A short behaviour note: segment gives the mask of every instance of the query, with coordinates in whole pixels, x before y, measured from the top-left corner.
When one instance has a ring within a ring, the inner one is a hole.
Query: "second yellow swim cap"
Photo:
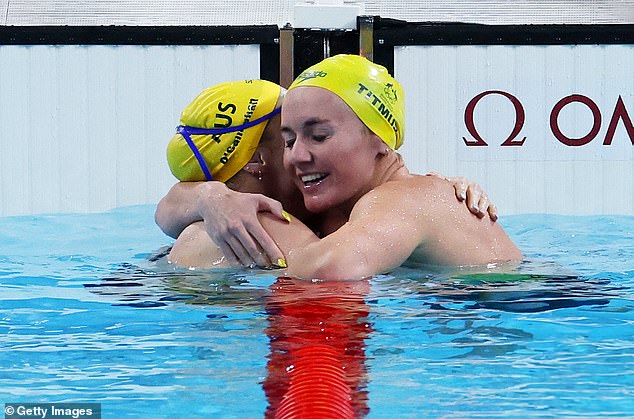
[[[341,54],[323,60],[304,71],[294,80],[289,89],[305,86],[309,86],[325,88],[339,96],[353,110],[363,123],[385,142],[394,151],[402,145],[404,137],[404,93],[400,83],[391,76],[385,67],[376,64],[361,56]]]
[[[197,96],[182,112],[177,133],[168,144],[167,157],[170,169],[176,178],[182,181],[195,181],[214,180],[225,182],[236,174],[253,156],[269,119],[280,112],[280,107],[276,107],[281,91],[280,85],[264,80],[246,80],[223,83],[206,89]]]

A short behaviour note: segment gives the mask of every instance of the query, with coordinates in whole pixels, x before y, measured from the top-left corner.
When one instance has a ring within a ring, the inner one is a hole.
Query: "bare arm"
[[[348,222],[335,232],[321,239],[307,238],[301,246],[277,242],[286,254],[288,265],[287,276],[307,279],[312,278],[335,280],[357,279],[388,271],[402,264],[424,239],[425,231],[419,227],[420,208],[410,190],[392,185],[387,188],[378,188],[364,196],[355,206]],[[271,223],[277,222],[269,218],[263,221],[266,229],[277,239]]]
[[[365,227],[366,219],[361,219],[353,214],[350,220],[358,220],[347,223],[336,232],[320,240],[308,227],[293,217],[290,223],[283,222],[268,213],[260,213],[259,218],[267,232],[273,237],[286,256],[283,264],[289,263],[286,275],[298,278],[343,279],[355,279],[369,276],[382,270],[373,263],[368,264],[369,259],[373,262],[378,261],[369,243],[378,238],[396,240],[399,233],[394,231],[394,237],[386,238],[383,234],[389,234],[394,219],[381,224],[382,228]],[[237,266],[224,257],[223,251],[206,234],[203,222],[196,222],[185,229],[175,243],[168,257],[170,262],[182,267],[210,268],[233,267]],[[407,257],[407,250],[403,250],[403,255],[385,266],[385,270],[398,265]]]
[[[204,220],[198,209],[198,200],[200,196],[204,194],[204,190],[208,182],[179,182],[173,186],[166,195],[158,203],[155,213],[155,221],[164,233],[173,238],[177,238],[182,231],[189,225],[197,221]]]
[[[192,267],[204,269],[212,268],[235,267],[238,266],[227,259],[219,246],[211,240],[205,229],[203,222],[195,222],[186,228],[176,241],[168,257],[170,262],[182,267]],[[294,249],[299,249],[310,243],[320,241],[315,234],[299,220],[293,217],[290,222],[281,221],[270,213],[260,212],[257,216],[281,248],[288,252]],[[274,261],[277,267],[285,268],[286,260]]]
[[[390,271],[415,254],[417,262],[446,265],[479,265],[495,261],[521,260],[522,255],[503,230],[500,225],[487,218],[478,218],[465,209],[464,205],[455,200],[454,192],[447,182],[439,179],[422,182],[391,182],[368,193],[355,205],[348,222],[336,231],[321,239],[294,217],[290,223],[281,221],[269,213],[259,213],[259,218],[267,232],[273,237],[285,254],[288,268],[284,275],[306,279],[348,280],[363,278]],[[199,222],[186,229],[176,242],[170,259],[182,266],[212,267],[235,266],[227,262],[219,248],[211,241]]]
[[[522,254],[506,234],[500,225],[487,217],[479,218],[467,211],[464,205],[455,199],[454,191],[446,181],[428,177],[414,176],[409,179],[387,183],[369,192],[357,202],[350,215],[349,221],[336,231],[318,241],[312,241],[301,247],[289,250],[287,254],[288,268],[287,275],[293,277],[338,280],[357,279],[388,272],[409,259],[420,263],[449,266],[474,265],[521,260]]]
[[[173,186],[168,193],[158,204],[155,215],[155,221],[164,232],[172,237],[178,237],[187,226],[198,221],[204,221],[204,229],[212,240],[219,246],[228,261],[233,265],[249,265],[270,266],[284,256],[273,240],[266,232],[257,218],[259,212],[269,212],[284,220],[287,216],[279,202],[260,194],[239,193],[230,189],[223,183],[211,181],[209,182],[180,182]]]

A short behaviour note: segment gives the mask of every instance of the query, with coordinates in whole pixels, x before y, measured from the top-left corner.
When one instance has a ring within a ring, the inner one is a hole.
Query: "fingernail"
[[[276,266],[280,267],[281,268],[286,268],[287,266],[287,264],[285,260],[280,258],[276,262]]]
[[[291,221],[291,215],[287,212],[284,210],[282,212],[283,217],[290,223]],[[286,267],[285,265],[284,267]]]

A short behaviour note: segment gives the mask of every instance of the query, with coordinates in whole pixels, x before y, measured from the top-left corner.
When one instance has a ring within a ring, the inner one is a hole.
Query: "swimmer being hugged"
[[[302,73],[289,88],[282,109],[281,131],[284,144],[283,162],[286,173],[300,191],[305,209],[312,215],[313,231],[295,218],[288,222],[275,215],[275,210],[257,213],[262,225],[280,249],[288,266],[286,275],[300,278],[355,279],[387,272],[408,260],[434,265],[473,265],[520,260],[522,255],[500,226],[488,217],[477,217],[457,200],[451,184],[442,178],[410,174],[397,151],[404,139],[404,95],[400,84],[388,74],[386,69],[359,56],[339,55],[324,60]],[[188,231],[189,227],[178,238],[169,258],[175,263],[187,266],[209,266],[215,255],[208,250],[215,246],[203,229]]]

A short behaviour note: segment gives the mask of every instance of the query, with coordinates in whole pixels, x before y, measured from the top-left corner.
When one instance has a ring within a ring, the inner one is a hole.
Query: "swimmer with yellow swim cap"
[[[500,225],[487,218],[477,218],[456,200],[450,184],[436,177],[411,174],[396,150],[404,141],[404,94],[400,84],[381,66],[359,56],[337,55],[320,62],[301,73],[290,86],[283,105],[281,130],[286,146],[284,156],[285,168],[295,176],[295,183],[302,192],[306,208],[312,213],[344,215],[345,223],[330,230],[324,238],[311,241],[288,255],[288,276],[339,280],[360,278],[388,272],[407,261],[435,265],[480,265],[521,260],[522,254],[509,238]]]
[[[347,104],[367,127],[387,144],[392,150],[396,150],[403,144],[405,123],[404,116],[404,93],[400,83],[393,78],[384,67],[375,64],[360,56],[352,55],[338,55],[322,62],[301,73],[290,86],[289,90],[299,87],[313,86],[323,88],[335,94]]]
[[[273,263],[288,258],[290,275],[341,279],[381,273],[386,266],[397,266],[416,250],[411,241],[392,244],[388,232],[414,236],[410,230],[403,232],[403,225],[411,229],[410,221],[426,219],[419,211],[438,204],[419,191],[425,189],[418,185],[432,184],[443,190],[434,192],[441,201],[447,191],[457,194],[448,181],[435,177],[410,175],[395,150],[403,142],[403,97],[401,87],[383,68],[357,56],[337,56],[320,63],[300,75],[290,88],[283,106],[282,140],[277,132],[279,156],[285,144],[284,165],[288,170],[283,177],[292,180],[300,189],[306,209],[318,215],[312,229],[320,233],[321,239],[295,218],[291,222],[281,221],[282,206],[261,196],[242,194],[220,187],[218,182],[182,182],[173,188],[157,209],[157,223],[163,227],[166,213],[172,215],[181,223],[205,221],[186,228],[179,237],[172,251],[171,260],[179,265],[209,267],[217,266],[208,250],[216,241],[224,256],[223,262],[244,261],[253,249]],[[262,139],[252,157],[235,176],[248,175],[266,184],[274,177],[265,178],[261,173],[276,148],[272,145],[268,154],[257,151],[265,143]],[[255,224],[244,213],[257,213],[265,235],[273,238],[281,253],[281,258],[271,257]],[[453,265],[464,252],[455,252],[453,260],[445,256],[451,253],[443,250],[427,253],[426,261]],[[466,213],[475,220],[495,225],[489,218],[481,219],[473,215],[452,194],[453,212]],[[468,260],[498,260],[495,252],[473,252]],[[169,202],[180,202],[182,211],[160,211],[160,206],[170,208]],[[263,132],[272,130],[279,116],[272,116]],[[224,153],[223,147],[215,147],[215,156]],[[251,188],[250,192],[262,193],[261,186]],[[384,204],[384,194],[389,195],[390,207]],[[220,159],[209,155],[203,158],[213,162]],[[263,265],[256,256],[251,259],[254,264]],[[215,112],[220,101],[207,109]],[[217,225],[230,226],[221,231],[217,232]],[[233,250],[242,246],[243,253]],[[188,156],[182,152],[181,161]],[[415,196],[416,208],[411,206]]]
[[[256,211],[269,211],[285,221],[289,216],[284,209],[310,223],[310,217],[304,208],[301,195],[283,168],[283,142],[280,135],[280,112],[285,90],[273,82],[261,80],[244,80],[224,83],[205,89],[183,110],[177,131],[167,146],[167,158],[170,169],[179,181],[159,203],[155,216],[156,222],[166,234],[176,238],[189,226],[204,219],[205,224],[198,224],[197,229],[204,228],[203,235],[214,239],[230,264],[269,266],[277,264],[284,256],[275,243],[257,222]],[[216,231],[219,225],[227,226],[245,237],[240,240],[224,239]],[[242,227],[243,214],[252,218],[257,225]]]
[[[175,177],[182,181],[193,181],[214,180],[225,182],[236,174],[253,156],[269,120],[281,112],[281,87],[271,82],[260,80],[246,80],[225,83],[206,89],[195,98],[182,112],[177,132],[168,145],[167,157],[170,168]]]

